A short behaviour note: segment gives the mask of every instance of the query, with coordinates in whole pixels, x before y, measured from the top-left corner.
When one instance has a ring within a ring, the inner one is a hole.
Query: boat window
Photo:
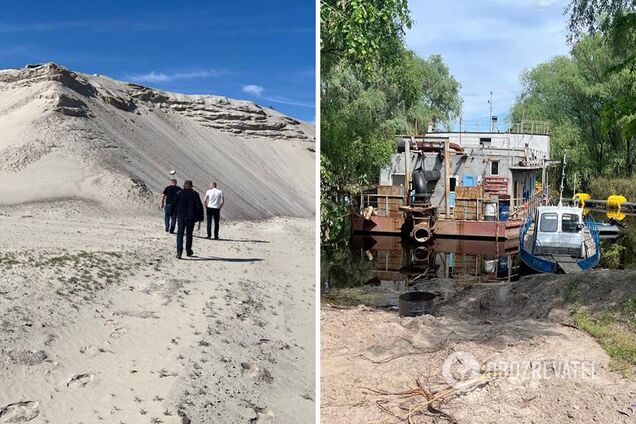
[[[491,164],[491,175],[499,175],[499,162],[497,161],[492,161]]]
[[[572,233],[578,232],[578,215],[574,214],[564,213],[562,216],[562,231]]]
[[[540,221],[540,232],[556,232],[558,227],[558,217],[557,213],[542,213]]]

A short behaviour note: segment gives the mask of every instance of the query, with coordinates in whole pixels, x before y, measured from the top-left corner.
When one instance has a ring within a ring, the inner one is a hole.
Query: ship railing
[[[550,126],[548,122],[544,121],[526,120],[510,124],[510,134],[533,134],[550,135]]]
[[[365,209],[366,209],[370,206],[381,216],[391,216],[391,212],[397,212],[393,206],[404,204],[405,195],[393,194],[381,194],[360,192],[360,214],[363,214]]]
[[[514,198],[508,199],[488,198],[484,197],[471,199],[455,199],[455,205],[450,212],[450,219],[456,220],[459,219],[480,221],[485,220],[484,207],[485,204],[495,204],[495,210],[494,221],[501,221],[501,205],[506,203],[509,207],[509,215],[506,221],[511,219],[516,220],[524,220],[529,216],[533,214],[537,207],[542,205],[546,202],[549,186],[540,191],[536,192],[529,198]],[[475,218],[466,218],[466,212],[458,213],[457,200],[469,200],[475,203],[474,216],[472,206],[470,206],[471,210],[467,213]]]

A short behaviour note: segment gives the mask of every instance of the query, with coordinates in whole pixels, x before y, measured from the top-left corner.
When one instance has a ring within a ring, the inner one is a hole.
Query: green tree
[[[605,71],[608,78],[616,74],[636,74],[636,0],[572,0],[567,8],[570,15],[568,27],[569,32],[568,39],[573,43],[589,35],[602,35],[607,41],[615,61],[614,65]],[[620,131],[623,137],[629,145],[627,151],[630,173],[633,172],[634,153],[633,145],[636,138],[636,95],[632,90],[627,92],[618,94],[615,98],[605,104],[602,113],[603,128],[607,131]]]
[[[573,47],[570,56],[559,56],[524,73],[521,78],[522,92],[512,110],[513,120],[534,119],[545,120],[551,123],[553,156],[559,157],[567,150],[571,170],[575,171],[586,183],[594,176],[606,175],[610,176],[629,175],[633,172],[635,157],[634,137],[625,136],[620,120],[607,120],[607,110],[617,97],[634,92],[636,80],[628,71],[610,72],[618,62],[609,46],[606,38],[600,35],[582,37]]]
[[[321,71],[330,72],[332,67],[346,61],[353,66],[363,68],[366,74],[370,75],[377,66],[381,67],[395,58],[396,53],[402,49],[405,29],[410,28],[412,23],[407,0],[321,0],[321,40],[320,44],[321,56]]]
[[[406,0],[321,0],[321,239],[325,241],[337,239],[342,236],[346,223],[347,208],[343,201],[344,195],[358,192],[365,185],[371,183],[383,167],[389,163],[391,155],[395,150],[394,134],[411,132],[416,122],[423,126],[432,121],[446,124],[459,115],[461,108],[458,83],[450,74],[439,55],[424,60],[404,46],[404,31],[412,25]]]

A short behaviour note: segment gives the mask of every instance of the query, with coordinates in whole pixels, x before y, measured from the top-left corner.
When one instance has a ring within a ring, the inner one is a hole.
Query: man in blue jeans
[[[174,234],[176,223],[176,210],[174,205],[176,200],[177,194],[181,189],[177,184],[177,179],[171,179],[171,185],[167,186],[164,190],[162,196],[161,203],[161,207],[164,211],[165,231]]]
[[[203,221],[204,217],[204,210],[199,193],[193,190],[193,185],[191,180],[185,180],[183,189],[177,193],[175,205],[178,225],[177,230],[177,258],[181,260],[183,249],[183,239],[185,234],[186,239],[185,246],[187,257],[193,256],[192,243],[193,245],[193,232],[195,223]]]

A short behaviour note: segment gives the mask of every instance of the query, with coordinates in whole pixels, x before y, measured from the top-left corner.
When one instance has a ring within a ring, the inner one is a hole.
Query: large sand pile
[[[143,208],[156,206],[160,192],[167,183],[169,169],[176,169],[179,180],[192,179],[197,190],[205,191],[210,180],[216,180],[226,195],[225,218],[261,218],[279,215],[311,217],[314,213],[314,169],[315,157],[314,128],[277,112],[246,101],[231,100],[223,97],[182,95],[164,92],[99,76],[94,76],[73,72],[55,63],[27,68],[0,70],[0,177],[3,182],[0,192],[0,205],[8,205],[69,199],[95,201],[111,211],[132,206]]]
[[[0,235],[0,416],[0,422],[57,423],[272,423],[312,422],[315,409],[314,280],[314,182],[315,146],[312,127],[251,103],[210,96],[188,96],[166,93],[97,76],[77,74],[52,63],[27,69],[0,71]],[[193,258],[175,259],[175,236],[165,232],[157,204],[170,169],[176,169],[179,180],[192,179],[201,192],[213,178],[227,194],[220,240],[204,240],[204,230],[196,230]],[[276,215],[298,216],[236,222],[231,220],[269,217]]]

